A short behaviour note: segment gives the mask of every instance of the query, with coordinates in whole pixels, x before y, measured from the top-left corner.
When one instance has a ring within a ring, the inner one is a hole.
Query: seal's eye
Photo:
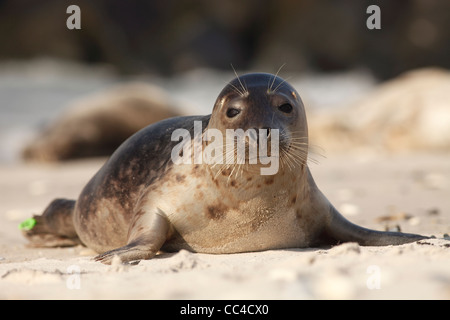
[[[285,113],[291,113],[293,109],[292,105],[287,103],[285,104],[284,104],[278,107],[279,110]]]
[[[229,108],[226,113],[227,117],[232,118],[239,114],[241,111],[238,109],[233,108]]]

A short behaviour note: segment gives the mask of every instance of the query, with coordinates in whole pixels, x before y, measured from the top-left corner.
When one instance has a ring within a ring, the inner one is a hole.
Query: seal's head
[[[259,147],[259,152],[264,151],[264,146],[260,147],[262,143],[267,143],[267,156],[277,156],[279,160],[281,170],[294,170],[301,166],[306,164],[308,145],[308,134],[306,116],[303,104],[298,93],[289,83],[277,76],[265,73],[252,73],[238,77],[230,82],[219,95],[215,103],[209,124],[207,129],[217,129],[222,132],[225,146],[230,146],[230,141],[225,139],[227,131],[233,130],[243,132],[246,140],[246,152],[251,148],[252,139]],[[246,166],[242,169],[259,168],[264,161],[259,161],[253,166]],[[246,154],[246,161],[251,164],[252,157]],[[273,170],[267,174],[276,174],[279,170]],[[235,147],[233,156],[238,152]],[[274,151],[274,146],[280,148]],[[268,138],[264,142],[262,137]],[[222,152],[227,153],[227,149]]]

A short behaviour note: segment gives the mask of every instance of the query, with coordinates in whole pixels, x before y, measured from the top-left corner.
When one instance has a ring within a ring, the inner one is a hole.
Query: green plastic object
[[[19,224],[19,229],[22,230],[28,230],[26,231],[33,229],[33,228],[36,224],[36,219],[32,218],[30,218],[26,220]]]

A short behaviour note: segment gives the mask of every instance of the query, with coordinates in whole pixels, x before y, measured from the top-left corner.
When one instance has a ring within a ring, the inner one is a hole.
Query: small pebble
[[[90,256],[98,254],[93,250],[88,248],[84,248],[80,250],[78,254],[81,256]]]
[[[416,226],[420,224],[420,218],[418,217],[413,217],[408,220],[408,221],[411,226]]]
[[[339,208],[339,211],[345,216],[354,216],[359,214],[360,212],[360,210],[358,206],[354,204],[347,203],[343,203]]]
[[[431,173],[424,175],[422,183],[424,187],[432,190],[436,190],[443,189],[446,187],[447,183],[445,176],[442,175],[442,174],[432,173]]]
[[[434,208],[427,210],[428,215],[439,215],[440,212],[438,208]]]
[[[277,281],[287,281],[285,282],[295,281],[298,277],[297,273],[295,270],[282,268],[276,268],[272,270],[271,270],[269,274],[269,278],[272,280]]]
[[[338,190],[338,196],[339,200],[343,201],[347,201],[351,200],[354,196],[354,191],[348,188],[343,188]]]

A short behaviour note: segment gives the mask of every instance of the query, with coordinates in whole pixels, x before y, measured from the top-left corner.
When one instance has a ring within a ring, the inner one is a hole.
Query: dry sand
[[[114,264],[108,267],[91,259],[96,254],[85,247],[45,249],[28,248],[16,225],[34,213],[40,213],[54,197],[76,198],[82,187],[101,165],[104,159],[48,165],[14,164],[0,166],[0,299],[450,299],[450,241],[442,240],[444,233],[450,233],[450,154],[371,155],[334,155],[312,157],[320,164],[311,163],[310,167],[320,188],[346,217],[358,224],[375,229],[394,228],[398,225],[402,231],[436,236],[436,239],[398,246],[378,247],[361,247],[353,242],[330,248],[295,249],[225,255],[196,254],[185,251],[173,254],[162,254],[153,259],[133,265]]]

